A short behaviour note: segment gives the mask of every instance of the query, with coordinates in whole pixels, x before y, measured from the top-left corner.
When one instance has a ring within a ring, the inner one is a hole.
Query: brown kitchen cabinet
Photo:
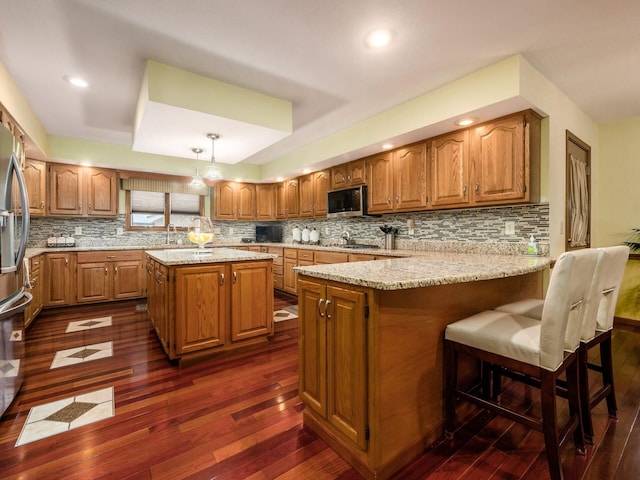
[[[322,251],[316,250],[314,253],[314,264],[317,265],[324,264],[345,263],[349,261],[350,254],[340,252]]]
[[[43,255],[36,255],[29,259],[29,286],[26,290],[31,294],[33,298],[31,304],[24,310],[24,316],[25,328],[27,328],[33,321],[43,308],[44,301],[43,296],[44,274]]]
[[[29,211],[31,215],[38,216],[42,216],[46,215],[46,200],[47,186],[46,177],[47,167],[45,162],[32,159],[25,159],[24,176],[29,198]]]
[[[266,262],[246,262],[232,263],[231,269],[231,341],[236,342],[251,338],[273,334],[273,309],[267,311],[264,306],[269,304],[268,298],[273,302],[273,284],[272,261]]]
[[[365,158],[338,165],[331,168],[331,190],[335,190],[359,185],[366,184],[366,171]]]
[[[76,254],[71,252],[46,253],[45,266],[45,290],[44,288],[45,306],[49,307],[71,305],[75,303],[75,266]]]
[[[463,130],[440,136],[430,140],[431,186],[431,205],[436,208],[463,206],[469,205],[471,201],[469,192],[470,170],[470,161],[469,154],[470,150],[469,131]]]
[[[219,182],[215,188],[213,211],[214,218],[221,220],[255,220],[256,216],[256,185],[248,183],[228,182]]]
[[[299,177],[299,218],[322,217],[326,217],[327,211],[327,193],[329,189],[330,179],[330,169],[315,172]]]
[[[117,251],[78,252],[76,260],[77,270],[76,299],[77,303],[89,303],[143,297],[145,292],[144,283],[143,256],[142,251],[134,250],[119,250]]]
[[[276,186],[276,218],[279,219],[298,218],[299,214],[299,183],[297,178],[282,182]]]
[[[49,201],[48,210],[50,215],[89,216],[117,216],[118,191],[117,184],[117,172],[112,170],[63,164],[49,164],[48,168],[49,172]]]
[[[284,252],[282,247],[277,247],[269,246],[264,249],[265,253],[274,254],[278,256],[273,259],[273,284],[275,289],[284,290]]]
[[[341,287],[325,281],[305,277],[299,284],[299,395],[305,405],[326,422],[335,434],[359,450],[366,451],[368,442],[367,347],[367,324],[368,310],[366,292]]]
[[[149,319],[166,354],[170,355],[174,339],[169,326],[169,313],[173,300],[169,295],[169,269],[165,266],[147,256],[145,269],[147,279],[146,283],[147,287],[147,308]]]
[[[273,184],[256,184],[256,220],[274,220],[276,217],[276,186]]]
[[[298,263],[298,250],[290,248],[284,248],[284,257],[283,261],[284,275],[284,291],[289,293],[296,294],[297,291],[296,286],[296,279],[297,277],[295,272],[293,269]]]

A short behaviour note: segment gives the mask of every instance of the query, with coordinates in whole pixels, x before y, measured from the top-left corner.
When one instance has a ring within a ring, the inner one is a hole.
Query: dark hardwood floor
[[[269,346],[251,353],[209,360],[182,370],[166,359],[143,311],[136,309],[138,301],[44,311],[27,333],[26,381],[20,394],[0,423],[0,478],[5,479],[261,479],[360,479],[359,475],[312,432],[302,427],[302,405],[297,395],[297,331],[295,321],[277,325],[277,332]],[[440,440],[396,475],[395,479],[548,479],[542,435],[510,421],[472,409],[452,442]],[[563,466],[567,480],[640,479],[640,329],[622,326],[614,330],[615,368],[619,413],[617,422],[609,419],[603,404],[594,411],[596,443],[590,446],[586,457],[575,455],[571,444],[563,453]],[[112,386],[115,394],[115,416],[17,447],[16,443],[31,407]],[[113,356],[49,370],[55,351],[113,340]],[[535,410],[539,407],[534,389],[511,385],[504,389],[510,401]],[[65,334],[69,322],[112,315],[113,326]],[[274,309],[284,308],[296,299],[277,294]]]

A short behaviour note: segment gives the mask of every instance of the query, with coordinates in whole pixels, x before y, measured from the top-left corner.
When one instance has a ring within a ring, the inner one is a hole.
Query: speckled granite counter
[[[414,257],[341,264],[307,266],[294,268],[298,273],[313,277],[383,290],[397,290],[510,277],[540,271],[547,267],[551,262],[550,257],[506,255],[492,255],[432,252],[422,252]]]
[[[264,260],[276,259],[277,255],[227,248],[195,249],[180,249],[148,250],[144,252],[151,257],[166,266],[187,265],[241,261]]]

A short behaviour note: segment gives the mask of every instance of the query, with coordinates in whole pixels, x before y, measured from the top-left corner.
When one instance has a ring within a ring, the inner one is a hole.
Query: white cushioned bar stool
[[[611,345],[611,334],[617,300],[629,254],[629,246],[612,246],[598,249],[600,253],[585,304],[584,318],[580,332],[579,371],[581,407],[584,435],[587,442],[594,443],[594,437],[591,410],[606,398],[609,416],[613,418],[617,417],[617,408],[613,378],[613,363]],[[544,300],[527,299],[497,307],[496,310],[524,315],[533,318],[540,319]],[[602,386],[594,392],[590,392],[588,370],[601,372]],[[599,345],[600,365],[588,363],[588,351]]]
[[[584,310],[583,305],[595,268],[598,254],[594,249],[588,252],[566,252],[559,257],[552,272],[540,320],[517,314],[493,310],[485,311],[448,325],[445,331],[444,350],[445,385],[445,416],[444,427],[447,438],[453,438],[456,421],[456,406],[459,399],[468,401],[543,433],[551,479],[556,480],[563,478],[560,457],[561,449],[572,434],[578,453],[586,453],[580,418],[580,406],[578,388],[578,352],[579,336],[575,336],[573,351],[565,351],[565,340],[568,325],[581,325]],[[488,394],[484,388],[479,395],[475,386],[468,389],[460,389],[458,385],[458,354],[468,355],[490,365],[519,373],[523,376],[540,380],[542,418],[531,417],[510,409]],[[566,371],[569,412],[569,419],[565,425],[559,427],[556,402],[556,387],[557,377]]]

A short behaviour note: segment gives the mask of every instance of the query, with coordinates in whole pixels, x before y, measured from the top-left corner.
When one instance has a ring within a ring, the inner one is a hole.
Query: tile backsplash
[[[283,226],[283,242],[292,243],[292,232],[295,227],[319,230],[321,244],[334,244],[339,242],[343,232],[348,231],[353,242],[384,245],[384,235],[379,227],[385,224],[398,228],[395,248],[421,250],[443,249],[456,250],[456,245],[464,244],[467,251],[470,244],[477,244],[477,250],[493,249],[496,244],[502,250],[512,248],[515,254],[525,248],[532,234],[544,252],[548,252],[549,234],[549,205],[541,204],[437,211],[352,218],[330,219],[297,219],[277,222]],[[123,214],[115,218],[90,218],[32,217],[29,247],[45,247],[48,236],[74,236],[78,247],[105,246],[133,246],[160,245],[166,243],[166,232],[132,232],[125,229],[126,219]],[[239,242],[243,238],[255,238],[255,225],[275,222],[214,221],[214,227],[220,228],[220,235],[216,236],[216,243]],[[505,222],[514,222],[515,234],[505,235]],[[407,223],[410,218],[416,223],[414,235],[409,235]],[[177,235],[187,244],[186,235],[183,231]],[[81,228],[82,234],[75,234],[77,226]],[[123,229],[123,235],[116,235],[119,228]]]

